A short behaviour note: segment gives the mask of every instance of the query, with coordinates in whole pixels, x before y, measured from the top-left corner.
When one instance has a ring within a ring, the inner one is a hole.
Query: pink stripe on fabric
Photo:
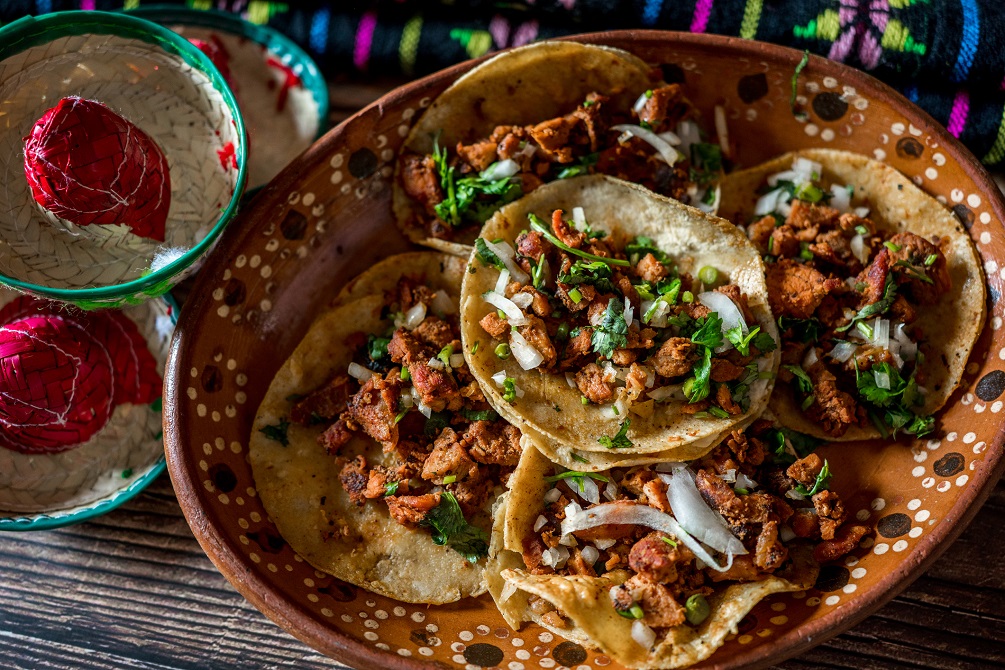
[[[368,62],[373,36],[377,22],[376,13],[371,11],[366,13],[362,16],[358,25],[355,37],[353,56],[353,62],[355,67],[359,70],[364,70]]]
[[[955,137],[959,138],[965,127],[969,111],[969,96],[966,90],[961,89],[956,94],[947,126],[948,131]]]
[[[80,10],[91,11],[96,9],[96,4],[95,0],[81,0],[80,6]]]
[[[694,33],[704,33],[706,30],[714,0],[697,0],[690,29]]]

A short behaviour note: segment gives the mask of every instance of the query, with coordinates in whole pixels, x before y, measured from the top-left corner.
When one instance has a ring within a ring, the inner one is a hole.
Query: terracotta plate
[[[181,317],[168,365],[165,416],[169,469],[186,516],[208,555],[241,593],[276,622],[312,646],[357,667],[588,668],[611,666],[611,661],[530,625],[517,633],[507,628],[488,597],[440,607],[406,605],[351,587],[311,568],[281,539],[257,496],[245,449],[255,411],[275,372],[340,285],[375,260],[408,247],[391,222],[390,188],[394,156],[414,119],[447,84],[472,66],[469,62],[398,89],[331,131],[264,190],[215,251]],[[790,112],[791,81],[800,52],[732,38],[652,32],[619,32],[584,36],[582,40],[619,46],[663,67],[666,80],[685,80],[691,98],[711,121],[713,105],[724,104],[741,165],[750,165],[788,150],[834,146],[886,160],[948,206],[970,232],[983,259],[991,297],[990,324],[971,324],[982,331],[962,386],[942,412],[935,437],[913,443],[860,443],[823,447],[851,515],[874,526],[878,532],[839,564],[825,566],[814,590],[763,601],[744,621],[737,633],[703,667],[763,666],[793,655],[855,624],[907,586],[952,542],[988,494],[1005,465],[1000,417],[1005,401],[1005,333],[998,301],[1005,269],[1002,197],[979,163],[937,123],[896,93],[862,73],[815,57],[798,79],[798,103],[809,115],[801,121]]]

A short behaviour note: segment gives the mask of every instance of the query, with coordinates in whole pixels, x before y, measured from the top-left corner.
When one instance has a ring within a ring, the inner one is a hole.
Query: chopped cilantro
[[[630,261],[634,265],[647,254],[651,254],[661,263],[666,263],[668,259],[667,254],[656,246],[656,243],[651,238],[644,236],[639,236],[627,243],[624,250]]]
[[[259,430],[269,439],[278,442],[285,447],[289,446],[288,430],[290,423],[286,418],[280,418],[279,424],[273,425],[267,425]]]
[[[374,361],[379,361],[387,357],[388,353],[387,348],[390,342],[390,338],[384,338],[369,334],[367,344],[367,349],[370,359]]]
[[[721,148],[718,144],[698,142],[691,145],[690,149],[691,157],[691,167],[689,171],[689,180],[693,182],[700,187],[706,186],[720,177],[723,171],[723,160]],[[709,189],[709,193],[714,193],[714,189]]]
[[[570,285],[588,284],[593,286],[603,293],[620,293],[619,289],[613,284],[611,267],[605,263],[597,261],[588,261],[578,260],[571,265],[568,273],[559,274],[558,282]]]
[[[447,367],[450,368],[450,358],[453,353],[453,344],[446,344],[440,351],[437,355],[437,359],[441,362]]]
[[[905,379],[893,365],[884,362],[875,365],[869,372],[860,373],[856,367],[856,385],[861,398],[883,410],[882,423],[892,430],[894,437],[899,430],[921,437],[934,429],[934,418],[930,416],[919,416],[911,408],[923,405],[923,400],[918,390],[914,372]],[[875,376],[877,372],[888,376],[890,389],[881,388],[877,385]]]
[[[587,463],[589,462],[589,460],[579,455],[574,452],[570,452],[572,459],[578,462]]]
[[[432,537],[435,544],[449,546],[473,563],[488,554],[488,537],[483,530],[467,522],[456,499],[452,493],[445,491],[441,493],[440,503],[426,514],[420,525],[433,528]]]
[[[712,350],[708,347],[704,347],[704,354],[702,360],[695,366],[694,371],[695,376],[686,381],[684,391],[688,399],[689,403],[694,403],[699,402],[707,397],[710,392],[710,382]]]
[[[485,240],[479,237],[475,241],[476,254],[483,264],[490,267],[494,267],[501,271],[507,268],[504,263],[496,253],[489,248]]]
[[[814,483],[812,488],[808,489],[802,484],[798,484],[794,490],[805,497],[810,497],[828,488],[831,477],[828,461],[825,458],[823,466]]]
[[[590,472],[582,472],[570,470],[551,476],[545,477],[545,481],[551,483],[557,482],[561,480],[571,479],[575,482],[580,492],[585,491],[585,486],[584,479],[588,477],[597,481],[606,482],[610,482],[610,479],[605,476],[598,473]]]
[[[774,447],[772,451],[772,456],[775,463],[781,465],[789,465],[797,459],[786,450],[786,444],[791,445],[798,458],[805,458],[824,442],[817,438],[785,428],[774,428],[765,433],[765,440]]]
[[[677,328],[681,337],[690,337],[697,329],[697,321],[685,312],[684,312],[668,318],[668,324]]]
[[[592,153],[586,155],[581,158],[573,165],[563,168],[557,175],[557,179],[565,179],[590,173],[588,169],[596,164],[600,153]],[[593,101],[588,101],[591,105]]]
[[[675,278],[666,284],[660,283],[656,288],[659,295],[655,299],[652,306],[645,312],[642,319],[643,323],[648,324],[659,308],[661,302],[670,305],[676,304],[682,283],[679,278]]]
[[[393,482],[389,482],[385,484],[385,490],[384,497],[392,496],[396,494],[399,486],[398,480]]]
[[[711,406],[708,411],[711,415],[719,418],[724,419],[729,418],[729,414],[724,410],[716,406]]]
[[[795,376],[798,387],[801,392],[805,394],[809,394],[813,393],[813,384],[807,373],[799,366],[795,365],[783,365],[782,367],[790,372]]]
[[[506,177],[495,180],[489,180],[480,175],[458,179],[455,167],[449,165],[447,150],[438,146],[438,141],[434,140],[433,160],[437,168],[440,185],[446,197],[433,208],[439,218],[450,225],[456,227],[467,221],[482,223],[500,206],[516,199],[522,195],[520,180],[514,177]]]
[[[545,224],[541,218],[532,213],[528,213],[528,219],[530,220],[532,229],[539,233],[555,246],[569,253],[591,260],[603,262],[611,265],[626,266],[630,266],[629,261],[620,259],[601,257],[569,246],[559,240]]]
[[[450,415],[447,411],[441,412],[432,412],[426,420],[424,428],[424,434],[428,437],[434,437],[440,430],[449,425]]]
[[[542,254],[540,261],[536,263],[531,262],[532,266],[532,283],[535,289],[542,289],[545,283],[545,275],[544,270],[548,267],[546,259]]]
[[[820,321],[816,318],[802,319],[792,317],[778,316],[778,325],[781,332],[791,331],[793,337],[803,343],[817,341],[825,329]]]
[[[756,326],[744,337],[740,325],[726,331],[726,337],[733,345],[742,356],[748,356],[751,343],[763,354],[773,351],[777,346],[773,338],[767,333],[761,333],[760,326]]]
[[[400,411],[396,416],[394,420],[394,424],[399,423],[407,414],[410,408],[405,408]]]
[[[470,421],[493,421],[497,419],[499,415],[495,411],[490,409],[478,411],[465,409],[460,411],[464,418]]]
[[[895,267],[899,267],[904,268],[904,273],[910,277],[929,284],[934,284],[933,279],[906,260],[902,260],[895,263]]]
[[[882,297],[877,301],[862,308],[853,318],[849,323],[842,327],[835,328],[835,332],[845,332],[858,323],[875,316],[885,313],[892,305],[896,298],[896,284],[892,276],[888,273]]]
[[[722,320],[716,312],[711,312],[705,317],[700,318],[696,321],[697,329],[691,336],[692,342],[714,349],[722,344]]]
[[[617,299],[611,299],[608,303],[601,322],[594,329],[591,335],[591,342],[594,352],[610,359],[614,350],[625,347],[627,342],[628,325],[624,317],[623,307]]]
[[[613,438],[607,436],[603,436],[597,440],[602,445],[609,449],[616,448],[627,448],[633,446],[633,444],[627,435],[631,423],[630,419],[626,418],[617,433]]]

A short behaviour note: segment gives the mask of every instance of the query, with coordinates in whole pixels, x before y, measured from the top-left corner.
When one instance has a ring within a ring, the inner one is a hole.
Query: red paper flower
[[[78,226],[123,224],[142,237],[163,241],[171,194],[170,174],[163,152],[151,138],[136,126],[100,103],[69,96],[61,100],[37,121],[25,143],[25,174],[34,199],[45,212]]]
[[[188,40],[207,56],[220,72],[227,83],[234,89],[234,84],[231,80],[231,74],[229,65],[230,61],[230,55],[221,39],[216,34],[210,34],[209,41],[193,38]]]
[[[22,296],[0,310],[0,332],[0,446],[27,453],[54,453],[82,445],[103,428],[118,404],[149,404],[160,396],[162,383],[153,358],[135,324],[119,312],[70,312],[57,315],[48,304]]]

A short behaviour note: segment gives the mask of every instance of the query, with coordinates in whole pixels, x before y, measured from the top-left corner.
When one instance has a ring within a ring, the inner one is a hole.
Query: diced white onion
[[[833,348],[829,354],[830,357],[839,362],[843,363],[848,361],[859,346],[849,341],[841,341]]]
[[[627,412],[627,403],[623,398],[619,398],[613,405],[616,410],[616,416],[625,416]]]
[[[797,157],[793,163],[792,167],[792,171],[799,177],[801,182],[810,182],[815,179],[819,179],[823,172],[821,164],[803,157]]]
[[[616,381],[618,376],[617,370],[610,361],[604,361],[602,368],[602,380],[607,383],[612,383]]]
[[[579,514],[582,510],[581,505],[573,501],[568,503],[564,509],[564,513],[567,518],[571,515]]]
[[[850,247],[853,254],[859,262],[865,265],[868,263],[869,255],[869,250],[865,245],[863,235],[857,234],[850,240]]]
[[[420,325],[426,316],[427,310],[425,303],[419,302],[408,310],[405,314],[402,325],[408,330],[413,330]]]
[[[678,389],[673,386],[665,386],[657,388],[651,389],[648,392],[648,397],[658,402],[673,396]]]
[[[617,144],[623,144],[629,141],[633,136],[633,135],[630,131],[626,131],[621,133],[617,139]]]
[[[618,501],[602,504],[571,514],[567,511],[561,527],[563,534],[609,524],[619,524],[638,525],[661,531],[676,537],[686,545],[693,553],[710,567],[720,572],[724,572],[732,566],[734,554],[747,553],[738,539],[732,538],[742,551],[728,553],[726,565],[719,565],[700,542],[686,532],[674,517],[645,505]]]
[[[785,181],[800,182],[805,181],[801,174],[790,169],[790,170],[785,171],[771,175],[767,179],[768,185],[773,187],[777,185],[779,181]]]
[[[695,206],[702,211],[707,213],[714,214],[718,211],[721,200],[721,188],[718,184],[714,186],[714,197],[712,203],[709,204],[704,202],[707,191],[703,191],[700,195],[696,196]]]
[[[504,385],[505,379],[507,378],[507,374],[505,370],[502,370],[494,374],[493,374],[491,378],[496,385],[500,387]]]
[[[907,335],[905,331],[905,324],[899,322],[893,332],[893,336],[900,345],[900,354],[903,359],[908,361],[912,361],[916,359],[918,347],[917,343],[913,342]]]
[[[867,207],[858,207],[853,210],[854,214],[860,218],[867,218],[870,213],[870,209]]]
[[[640,95],[636,101],[633,106],[633,111],[637,114],[641,113],[642,110],[645,106],[649,98],[645,92]]]
[[[574,375],[570,372],[565,372],[565,378],[568,386],[573,389],[577,388],[577,386]]]
[[[355,362],[351,362],[348,367],[347,371],[349,375],[364,383],[372,377],[373,373],[365,367]]]
[[[633,640],[647,650],[652,648],[656,640],[656,632],[640,620],[635,620],[632,624],[632,630],[631,632]]]
[[[514,385],[514,391],[517,398],[521,398],[524,397],[525,393],[523,389],[521,387]]]
[[[735,488],[743,488],[749,490],[757,489],[758,483],[741,472],[736,472],[736,479]]]
[[[796,537],[794,531],[788,526],[782,526],[779,530],[779,538],[783,543],[787,543]]]
[[[680,139],[680,143],[677,148],[686,156],[690,156],[690,147],[694,144],[701,142],[700,129],[694,121],[686,120],[678,123],[676,131]]]
[[[444,370],[446,366],[442,361],[435,357],[428,360],[427,365],[431,368],[437,370]]]
[[[730,483],[735,483],[737,478],[737,472],[735,468],[730,468],[732,469],[728,469],[726,473],[720,476],[723,482]]]
[[[520,292],[513,295],[510,299],[521,309],[526,309],[532,305],[533,297],[530,293],[524,292]]]
[[[601,538],[594,541],[594,543],[598,549],[602,550],[606,550],[613,546],[617,543],[617,539],[605,538]]]
[[[728,127],[724,107],[717,105],[714,108],[714,121],[717,134],[722,155],[728,157],[730,154]]]
[[[564,543],[565,538],[563,537],[560,541],[560,546],[553,548],[558,552],[557,561],[555,565],[556,568],[562,568],[564,565],[571,555],[566,546],[562,546]],[[567,546],[576,546],[575,538],[572,538],[572,544]]]
[[[509,343],[512,354],[522,369],[527,370],[535,369],[542,363],[544,359],[540,352],[536,349],[517,331],[513,330],[510,334],[510,338]]]
[[[537,150],[537,146],[532,142],[526,142],[524,148],[517,152],[514,156],[531,158],[535,154]]]
[[[597,483],[590,477],[587,476],[582,478],[583,484],[583,491],[579,494],[589,502],[593,504],[599,504],[600,500],[600,492]]]
[[[464,366],[464,358],[463,354],[459,353],[455,353],[449,357],[450,367],[455,369]]]
[[[686,467],[685,463],[677,461],[660,462],[654,466],[654,470],[659,473],[670,473],[681,468]]]
[[[671,475],[661,474],[660,478],[668,484],[667,497],[674,515],[681,526],[697,540],[720,552],[732,555],[747,553],[742,543],[732,533],[723,517],[706,503],[697,489],[691,473],[686,467],[677,470]]]
[[[650,130],[637,126],[626,124],[612,125],[612,129],[635,136],[652,146],[668,165],[672,166],[678,161],[681,156],[668,142],[662,139]]]
[[[543,498],[546,503],[553,503],[557,501],[561,496],[561,491],[557,488],[552,488],[544,494]]]
[[[890,341],[890,324],[889,320],[877,317],[872,324],[872,329],[873,335],[869,342],[885,349],[889,349]]]
[[[634,317],[634,309],[632,304],[628,297],[624,297],[624,309],[623,316],[626,323],[629,328],[632,325]]]
[[[697,295],[697,299],[712,311],[717,313],[722,320],[721,331],[724,335],[729,330],[739,326],[743,334],[747,334],[749,330],[739,307],[726,294],[716,291],[707,291]],[[719,353],[729,349],[733,346],[727,339],[723,338],[723,343],[714,350]]]
[[[427,405],[420,400],[418,401],[417,408],[427,419],[430,418],[432,412],[431,407]]]
[[[414,406],[413,394],[414,388],[410,387],[400,395],[400,400],[401,404],[405,409],[410,408]]]
[[[536,520],[532,530],[535,532],[539,532],[548,522],[546,517],[542,515],[539,515]]]
[[[434,313],[440,315],[453,314],[456,310],[454,303],[444,289],[441,289],[435,294],[430,306]]]
[[[529,322],[521,310],[513,301],[493,291],[483,294],[484,300],[495,307],[502,310],[506,316],[509,325],[514,326],[520,326],[525,325]]]
[[[778,207],[779,198],[782,192],[782,189],[774,189],[759,197],[755,205],[754,215],[759,216],[763,216],[775,212]]]
[[[889,390],[891,387],[890,375],[886,372],[884,372],[874,369],[873,373],[876,385],[879,388]]]
[[[496,181],[500,179],[511,177],[520,171],[520,166],[513,160],[509,158],[494,163],[485,170],[480,173],[480,177],[488,181]]]
[[[786,491],[785,496],[790,499],[797,500],[804,500],[805,496],[798,492],[794,489],[789,489],[791,490]]]
[[[647,366],[643,366],[646,372],[646,376],[645,387],[650,389],[653,388],[655,381],[655,371]]]
[[[606,499],[610,501],[613,501],[617,499],[617,486],[612,482],[608,482],[604,489],[603,494]]]
[[[515,261],[515,252],[512,246],[508,243],[504,241],[496,243],[485,239],[486,246],[498,256],[510,273],[513,279],[521,283],[526,283],[530,279],[529,275],[520,268]]]
[[[847,187],[836,184],[833,184],[830,189],[832,196],[828,205],[844,213],[850,211],[851,197]]]
[[[815,347],[812,346],[808,348],[803,360],[801,366],[804,370],[808,369],[816,363],[818,362],[819,358]]]
[[[500,273],[494,288],[495,293],[505,296],[505,291],[510,282],[510,271],[504,268]]]
[[[581,555],[584,561],[591,566],[596,563],[600,556],[599,552],[593,545],[586,545],[581,551]]]
[[[674,146],[680,145],[682,141],[680,137],[675,133],[668,130],[658,134],[658,138],[659,137]]]

